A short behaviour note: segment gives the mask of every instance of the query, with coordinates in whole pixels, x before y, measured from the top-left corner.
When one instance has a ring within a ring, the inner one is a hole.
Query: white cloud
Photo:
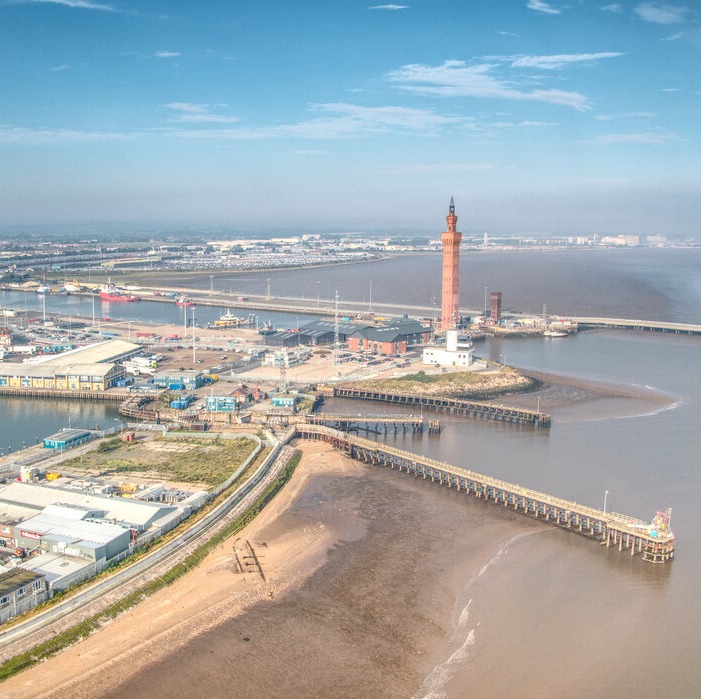
[[[369,6],[368,9],[371,10],[388,10],[392,11],[406,9],[410,7],[406,5],[389,4],[383,5]]]
[[[90,2],[87,0],[15,0],[15,4],[53,4],[65,6],[70,8],[96,10],[115,12],[119,11],[112,6],[99,3]]]
[[[62,64],[50,68],[49,70],[52,72],[60,72],[71,69],[69,68],[71,67],[67,64]]]
[[[395,132],[430,134],[443,126],[468,125],[468,120],[461,117],[439,115],[430,110],[391,106],[383,107],[366,107],[345,103],[326,103],[312,106],[312,110],[321,115],[301,122],[270,127],[250,128],[183,130],[174,129],[167,132],[172,136],[190,138],[254,139],[277,138],[293,138],[327,140],[356,138]]]
[[[523,56],[513,57],[511,65],[514,67],[522,67],[548,69],[556,69],[572,63],[590,62],[608,58],[618,57],[624,55],[620,52],[602,52],[600,53],[568,54],[556,55],[532,56]]]
[[[539,89],[527,91],[514,88],[511,82],[500,80],[490,74],[496,66],[490,64],[480,64],[469,66],[462,61],[452,60],[437,66],[432,66],[413,64],[404,66],[388,74],[389,81],[401,84],[402,89],[416,94],[433,95],[448,97],[477,97],[505,99],[523,101],[537,101],[571,107],[578,110],[590,109],[587,97],[579,93],[557,90]]]
[[[619,3],[614,3],[605,5],[600,8],[601,10],[617,14],[623,13],[623,6]]]
[[[154,53],[154,56],[158,58],[165,58],[178,57],[181,55],[180,52],[166,51],[158,51]]]
[[[43,144],[54,144],[87,142],[131,140],[139,136],[136,134],[115,133],[107,132],[88,132],[59,129],[32,129],[9,126],[0,124],[0,144],[22,144],[26,145]]]
[[[645,2],[634,8],[634,13],[644,21],[655,24],[667,25],[683,23],[685,21],[689,8],[652,2]]]
[[[638,132],[640,133],[618,134],[613,134],[603,135],[594,139],[592,142],[601,144],[618,143],[628,143],[650,145],[662,145],[680,141],[679,137],[673,134],[658,132]]]
[[[556,15],[561,14],[561,10],[553,7],[548,3],[541,0],[528,0],[527,5],[528,8],[537,11],[547,14]]]
[[[628,112],[630,113],[610,114],[604,114],[595,116],[594,119],[601,121],[612,121],[618,119],[637,118],[644,119],[653,118],[657,115],[653,112]]]
[[[664,41],[675,41],[679,40],[684,37],[684,33],[683,32],[679,32],[674,34],[673,34],[662,39]]]
[[[165,106],[178,113],[171,121],[179,123],[218,123],[222,124],[233,123],[240,121],[237,117],[229,117],[212,113],[211,110],[214,105],[179,102],[172,102]]]

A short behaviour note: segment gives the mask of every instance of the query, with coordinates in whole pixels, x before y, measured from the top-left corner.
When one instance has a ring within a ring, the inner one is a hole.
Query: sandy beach
[[[67,651],[3,683],[2,696],[14,699],[33,697],[188,697],[205,692],[209,697],[412,696],[435,669],[437,655],[461,618],[458,602],[465,585],[514,539],[528,534],[551,535],[551,527],[478,503],[465,508],[464,496],[352,461],[323,443],[299,442],[304,457],[289,484],[251,525],[215,550],[198,568]],[[672,399],[642,390],[627,390],[540,374],[548,386],[542,393],[542,408],[559,415],[600,413],[604,404],[621,414],[640,414],[664,408]],[[261,561],[261,570],[240,571],[250,542]],[[534,400],[532,395],[509,397],[508,402]]]
[[[2,688],[5,697],[94,697],[114,684],[115,675],[123,680],[140,672],[150,664],[185,646],[192,638],[227,619],[235,618],[256,603],[274,600],[315,572],[325,560],[326,552],[341,539],[362,535],[363,525],[351,512],[333,511],[319,521],[301,517],[296,528],[286,527],[283,532],[274,526],[282,513],[296,502],[309,480],[323,474],[334,474],[337,478],[356,473],[363,467],[322,443],[307,443],[301,446],[305,457],[286,489],[234,540],[221,545],[194,571],[122,616],[101,631],[49,661],[5,682]],[[257,573],[237,573],[236,550],[240,555],[246,541],[250,541],[258,552],[265,580]]]

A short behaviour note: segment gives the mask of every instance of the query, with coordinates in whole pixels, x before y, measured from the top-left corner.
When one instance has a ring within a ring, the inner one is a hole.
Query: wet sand
[[[537,391],[520,394],[512,394],[490,402],[508,404],[509,406],[533,409],[537,407],[552,414],[553,418],[562,421],[573,419],[584,420],[624,417],[651,414],[670,408],[677,404],[676,398],[644,386],[616,385],[528,370],[522,373],[541,382],[542,387]]]
[[[446,643],[461,620],[465,581],[475,578],[517,539],[530,534],[552,536],[550,527],[474,501],[467,507],[464,495],[352,461],[324,444],[300,442],[304,457],[289,485],[246,530],[220,546],[194,571],[62,654],[3,683],[5,697],[109,697],[115,699],[149,697],[191,697],[196,694],[218,697],[409,697],[427,691]],[[559,382],[548,376],[550,406],[543,405],[557,420],[559,413],[597,411],[602,402],[614,401],[620,414],[669,405],[669,399],[632,390],[625,395],[590,382]],[[238,564],[249,540],[259,557],[265,579],[257,572],[239,572]]]

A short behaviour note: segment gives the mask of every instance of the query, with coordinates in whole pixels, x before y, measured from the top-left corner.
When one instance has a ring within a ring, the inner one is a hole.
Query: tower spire
[[[441,326],[443,331],[452,330],[457,327],[459,320],[459,251],[462,234],[457,231],[457,222],[458,218],[455,212],[455,207],[453,197],[451,197],[448,215],[446,217],[447,230],[442,233],[443,256]]]

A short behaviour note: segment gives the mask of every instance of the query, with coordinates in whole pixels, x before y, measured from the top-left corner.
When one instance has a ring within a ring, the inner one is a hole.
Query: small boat
[[[177,306],[188,307],[195,306],[195,301],[191,298],[187,297],[183,295],[177,298],[176,298],[175,302]]]
[[[553,329],[546,329],[543,333],[543,337],[565,337],[569,334],[565,331]]]
[[[271,321],[267,321],[259,327],[258,331],[261,336],[265,336],[273,334],[276,332],[274,327]]]
[[[50,294],[52,289],[48,286],[44,285],[41,285],[36,287],[36,293],[39,294]]]

